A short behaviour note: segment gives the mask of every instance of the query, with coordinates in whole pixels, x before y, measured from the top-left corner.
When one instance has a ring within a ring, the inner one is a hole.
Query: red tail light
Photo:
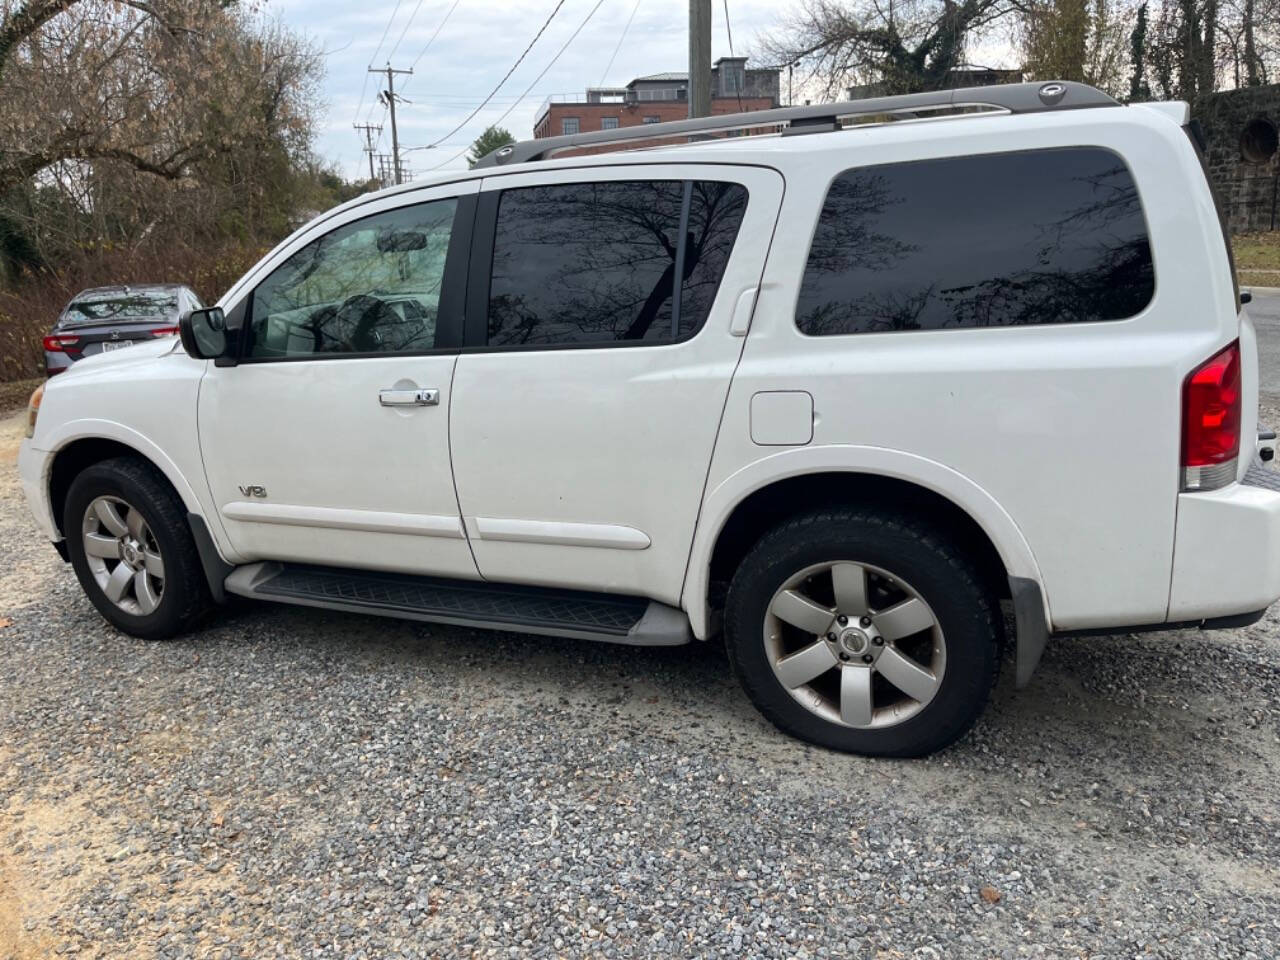
[[[80,338],[74,335],[55,335],[44,336],[43,341],[43,346],[46,351],[53,352],[64,352],[69,347],[73,347],[78,343]]]
[[[1239,454],[1242,405],[1241,358],[1238,340],[1205,362],[1185,379],[1183,391],[1183,423],[1182,458],[1184,490],[1208,490],[1224,486],[1235,479],[1237,458]]]
[[[151,331],[153,337],[160,337],[179,334],[179,326],[169,326],[171,327],[156,328]]]

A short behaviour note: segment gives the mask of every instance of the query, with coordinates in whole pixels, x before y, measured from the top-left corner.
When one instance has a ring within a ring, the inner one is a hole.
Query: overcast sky
[[[422,174],[434,166],[465,167],[464,159],[449,160],[510,108],[511,112],[501,123],[519,139],[531,137],[534,117],[547,94],[579,93],[601,83],[621,85],[638,75],[687,68],[687,0],[628,0],[604,0],[561,57],[540,80],[535,80],[591,11],[598,0],[566,0],[549,26],[488,106],[456,133],[451,133],[502,79],[556,4],[557,0],[459,0],[428,50],[428,42],[454,5],[454,0],[399,0],[367,0],[272,0],[265,8],[327,50],[325,90],[327,108],[317,147],[348,178],[369,172],[353,122],[383,123],[380,151],[390,153],[390,128],[376,99],[379,77],[366,74],[369,63],[414,69],[413,77],[396,76],[396,88],[408,101],[397,108],[401,150],[446,138],[437,148],[404,153],[411,170]],[[760,34],[775,25],[786,4],[756,0],[728,0],[734,49],[741,56]],[[713,59],[730,54],[723,0],[713,0]],[[610,68],[610,59],[634,10],[636,15]],[[518,99],[532,85],[528,98]]]

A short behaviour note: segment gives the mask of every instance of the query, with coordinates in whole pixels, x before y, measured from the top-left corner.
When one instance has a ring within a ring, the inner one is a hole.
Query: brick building
[[[1193,107],[1193,116],[1201,122],[1206,141],[1206,162],[1232,233],[1275,230],[1280,228],[1280,84],[1222,91],[1202,97]]]
[[[684,119],[688,118],[688,73],[670,72],[636,78],[622,88],[589,88],[582,97],[551,97],[542,104],[534,124],[534,137],[538,138]],[[747,58],[719,58],[712,68],[712,115],[769,109],[779,106],[779,74],[778,70],[746,68]]]

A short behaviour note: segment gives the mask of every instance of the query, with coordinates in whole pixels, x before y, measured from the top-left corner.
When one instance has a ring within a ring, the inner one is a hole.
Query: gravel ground
[[[90,957],[343,957],[599,956],[1276,958],[1280,921],[1280,617],[1245,630],[1056,641],[1030,689],[1014,696],[1010,664],[979,727],[956,747],[923,762],[871,761],[810,748],[779,735],[745,702],[715,645],[649,650],[386,621],[248,603],[232,608],[196,637],[158,645],[134,641],[105,626],[27,517],[13,469],[20,419],[0,423],[0,541],[8,546],[0,597],[0,771],[0,958],[72,954]]]

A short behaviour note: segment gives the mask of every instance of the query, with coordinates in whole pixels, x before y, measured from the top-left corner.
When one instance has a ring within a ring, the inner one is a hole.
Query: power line
[[[572,43],[602,5],[605,0],[598,0],[584,19],[564,43],[550,61],[521,95],[519,99],[506,110],[491,126],[499,126],[510,114],[529,94],[533,88],[554,65]],[[469,149],[465,148],[431,169],[435,170],[454,161]]]
[[[394,57],[394,56],[422,5],[425,0],[418,0],[417,4],[414,8],[404,26],[395,44],[387,56],[388,61]]]
[[[389,19],[383,35],[370,58],[369,64],[370,68],[373,62],[382,46],[397,13],[402,0],[398,0]],[[369,74],[366,72],[360,95],[352,122],[359,121],[359,115],[367,88]],[[372,105],[369,114],[366,118],[366,123],[374,110]]]
[[[731,58],[735,56],[733,46],[728,0],[723,0],[728,41]],[[742,102],[741,91],[742,83],[737,82],[739,79],[735,73],[734,78],[738,109],[742,113]],[[745,68],[742,79],[745,84]]]
[[[402,1],[403,0],[396,0],[396,3],[383,34],[374,52],[371,56],[369,65],[372,66],[372,62],[376,59],[379,52],[388,34]]]
[[[604,70],[600,80],[598,86],[603,87],[609,73],[618,54],[635,17],[642,0],[636,0],[635,4],[610,58],[607,65]]]
[[[565,0],[558,0],[557,4],[527,46],[488,97],[451,131],[430,145],[435,146],[449,138],[460,130],[481,111],[501,88],[524,59],[564,4]]]
[[[460,0],[455,0],[435,30],[422,50],[411,64],[411,69],[417,66],[418,63],[431,47],[436,38],[444,27],[459,4]]]

